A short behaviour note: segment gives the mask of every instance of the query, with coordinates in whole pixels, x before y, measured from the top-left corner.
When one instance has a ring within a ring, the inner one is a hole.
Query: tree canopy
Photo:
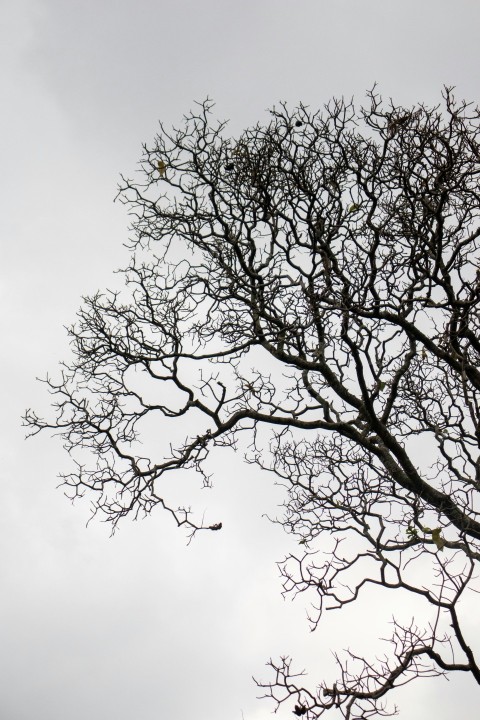
[[[70,332],[74,356],[57,380],[46,380],[55,399],[56,415],[45,421],[29,410],[26,416],[32,435],[47,427],[60,432],[74,460],[73,471],[62,479],[71,497],[87,495],[114,527],[122,517],[148,514],[160,505],[193,535],[201,530],[221,530],[221,518],[199,520],[187,501],[180,508],[164,494],[163,476],[190,470],[210,485],[206,460],[219,446],[240,449],[248,462],[270,471],[285,488],[284,514],[278,520],[297,540],[301,549],[280,563],[286,592],[308,592],[314,596],[314,626],[326,608],[343,608],[375,585],[379,594],[395,590],[411,593],[430,616],[426,625],[394,623],[389,653],[381,660],[357,656],[352,652],[338,655],[339,675],[335,684],[320,677],[313,689],[303,685],[286,657],[272,662],[272,679],[259,683],[267,696],[312,720],[331,710],[349,719],[393,713],[385,703],[388,692],[412,679],[463,671],[480,683],[480,668],[463,627],[459,605],[465,592],[479,589],[475,574],[480,556],[480,334],[480,134],[480,111],[445,90],[440,106],[404,108],[382,100],[374,88],[363,107],[335,99],[318,112],[281,104],[270,112],[270,120],[229,138],[226,123],[214,120],[210,101],[198,105],[177,130],[162,127],[152,146],[144,145],[138,180],[123,178],[119,196],[132,215],[131,263],[124,271],[125,289],[87,297]],[[148,444],[156,426],[167,443]]]

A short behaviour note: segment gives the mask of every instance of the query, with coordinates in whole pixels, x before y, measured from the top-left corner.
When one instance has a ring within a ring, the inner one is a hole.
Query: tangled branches
[[[192,533],[222,528],[219,522],[199,523],[188,506],[178,508],[165,497],[162,479],[169,472],[193,471],[210,484],[204,461],[216,447],[238,447],[241,437],[249,438],[246,460],[270,471],[287,490],[283,526],[299,540],[305,552],[281,563],[286,592],[314,594],[313,624],[317,625],[324,608],[340,608],[355,601],[368,587],[410,593],[432,612],[427,626],[394,624],[390,654],[375,662],[352,654],[338,657],[340,676],[335,684],[321,684],[317,693],[300,686],[287,658],[272,664],[274,679],[261,685],[278,704],[292,700],[294,713],[312,719],[335,707],[346,718],[371,717],[392,712],[383,704],[388,691],[414,678],[457,671],[469,672],[480,684],[480,669],[464,634],[458,611],[459,600],[474,584],[480,549],[480,416],[479,111],[445,91],[442,108],[403,108],[384,103],[373,90],[364,109],[336,100],[317,114],[302,106],[291,112],[283,105],[272,111],[269,124],[252,127],[235,140],[226,136],[225,123],[212,123],[209,101],[190,114],[180,130],[161,130],[152,147],[144,146],[141,181],[123,180],[119,198],[130,207],[135,232],[124,292],[99,294],[86,300],[71,334],[75,358],[58,381],[46,381],[56,399],[56,418],[44,421],[30,410],[25,417],[32,435],[47,427],[61,433],[69,451],[87,450],[95,462],[85,466],[81,460],[63,482],[73,496],[88,494],[114,526],[125,515],[149,514],[159,504]],[[172,427],[184,434],[181,441],[147,444],[155,426],[164,438]]]

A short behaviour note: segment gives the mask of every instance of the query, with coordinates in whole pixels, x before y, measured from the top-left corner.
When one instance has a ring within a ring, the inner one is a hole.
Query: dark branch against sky
[[[61,452],[50,443],[24,443],[19,419],[26,406],[47,404],[35,380],[69,352],[63,326],[71,323],[82,296],[115,282],[110,270],[125,263],[126,219],[120,207],[111,205],[119,172],[134,174],[141,143],[155,135],[158,120],[176,124],[195,101],[210,96],[217,102],[218,116],[231,118],[232,133],[267,116],[264,109],[282,100],[319,107],[333,95],[362,98],[376,80],[382,92],[401,103],[437,103],[442,85],[457,85],[457,96],[477,100],[477,33],[480,11],[473,2],[379,2],[142,3],[10,2],[4,11],[1,79],[5,97],[2,238],[3,335],[2,352],[2,492],[3,575],[8,592],[2,594],[2,616],[7,619],[0,653],[5,689],[2,712],[10,719],[104,718],[209,716],[254,718],[267,710],[255,702],[249,675],[260,673],[269,653],[291,652],[307,659],[312,679],[319,664],[332,662],[326,650],[338,633],[340,645],[348,645],[349,628],[359,625],[354,617],[342,627],[332,625],[307,638],[301,602],[280,604],[280,584],[272,563],[282,555],[285,538],[259,517],[281,499],[258,474],[251,476],[229,456],[217,473],[215,494],[198,493],[198,502],[225,521],[223,530],[185,548],[181,537],[155,518],[123,528],[112,540],[100,525],[83,528],[90,509],[71,508],[54,488],[57,469],[67,469]],[[460,713],[473,717],[476,705],[470,686],[459,681],[449,693],[437,693],[435,683],[426,683],[406,700],[410,718],[423,717],[425,705],[438,720]],[[370,624],[389,617],[389,607],[376,608],[374,617],[367,598],[362,612]],[[475,614],[465,607],[466,622],[477,632]],[[258,496],[258,505],[252,508],[251,494]],[[413,609],[405,603],[406,619]]]

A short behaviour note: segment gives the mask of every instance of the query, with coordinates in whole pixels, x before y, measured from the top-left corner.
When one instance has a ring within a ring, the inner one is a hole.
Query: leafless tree
[[[338,680],[308,689],[287,658],[271,662],[272,680],[260,684],[266,695],[310,720],[332,709],[346,718],[377,717],[395,712],[384,704],[389,691],[416,678],[463,671],[480,684],[480,670],[462,624],[459,603],[475,586],[480,550],[480,339],[479,335],[480,271],[480,111],[445,90],[440,106],[404,108],[382,100],[374,88],[362,109],[335,99],[319,113],[302,106],[291,112],[284,104],[272,110],[269,123],[253,127],[234,140],[228,137],[225,123],[213,121],[210,101],[197,106],[178,130],[161,129],[151,148],[145,145],[137,182],[123,178],[119,196],[133,215],[132,257],[124,289],[87,298],[71,331],[74,358],[57,381],[46,380],[55,398],[56,418],[45,421],[29,410],[25,418],[32,434],[49,427],[61,433],[76,465],[62,480],[73,497],[87,494],[114,525],[125,515],[149,514],[159,504],[193,535],[202,529],[221,530],[221,522],[198,522],[188,506],[179,508],[164,496],[162,478],[170,472],[194,471],[208,485],[207,456],[218,447],[245,448],[246,460],[270,471],[286,489],[284,515],[277,520],[299,540],[301,551],[281,562],[285,591],[313,595],[311,620],[315,627],[325,609],[345,607],[374,586],[378,593],[409,592],[430,619],[424,624],[395,622],[385,658],[369,660],[350,651],[338,656]],[[183,441],[141,452],[155,426],[162,437],[184,430]]]

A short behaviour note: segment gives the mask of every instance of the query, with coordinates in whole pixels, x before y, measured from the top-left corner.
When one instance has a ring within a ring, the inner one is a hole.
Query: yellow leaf
[[[445,545],[445,541],[443,537],[441,535],[441,528],[436,528],[431,531],[432,539],[436,546],[439,551],[443,551],[443,549]]]
[[[164,161],[163,160],[159,160],[157,166],[161,177],[163,177],[165,175],[166,167],[167,167]]]
[[[348,213],[352,213],[357,211],[359,210],[361,206],[359,204],[355,203],[353,203],[348,209]]]

